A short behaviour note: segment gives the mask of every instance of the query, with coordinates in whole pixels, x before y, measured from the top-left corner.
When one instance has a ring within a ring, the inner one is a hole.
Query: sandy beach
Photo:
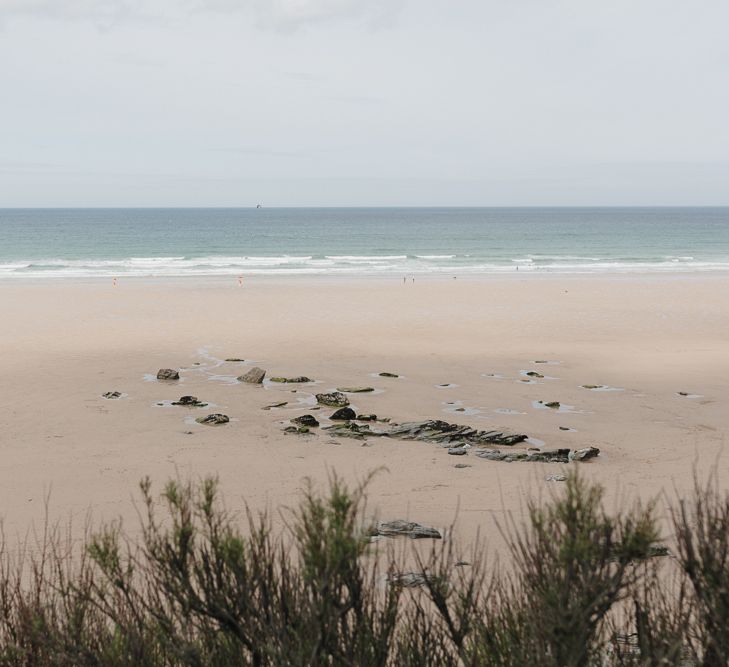
[[[0,332],[2,423],[0,470],[0,506],[7,541],[13,541],[43,521],[46,496],[53,518],[72,520],[79,531],[90,509],[97,520],[120,516],[133,527],[137,481],[147,474],[159,486],[170,477],[217,475],[230,509],[293,506],[306,476],[321,484],[333,469],[352,482],[381,467],[370,485],[369,510],[383,519],[408,518],[442,528],[458,517],[459,536],[467,541],[478,532],[498,543],[493,518],[521,507],[528,494],[543,494],[555,486],[544,478],[567,467],[559,464],[489,462],[473,455],[451,456],[437,445],[386,438],[334,439],[318,428],[310,436],[282,432],[291,418],[308,413],[326,418],[331,408],[311,412],[314,394],[344,386],[370,385],[376,392],[349,395],[355,410],[400,422],[430,418],[529,435],[532,447],[599,447],[601,456],[577,467],[606,486],[610,504],[690,487],[692,467],[728,469],[729,459],[721,454],[729,421],[726,393],[729,276],[707,275],[470,278],[380,279],[250,278],[239,288],[236,279],[122,280],[113,288],[110,280],[2,282],[0,292],[4,323]],[[272,376],[309,376],[316,384],[242,384],[234,378],[256,365]],[[217,428],[197,424],[193,418],[213,412],[225,413],[232,421]],[[166,405],[184,395],[194,395],[211,406],[199,409]],[[181,369],[179,382],[160,382],[154,378],[159,368]],[[109,390],[124,394],[117,400],[101,398]],[[540,402],[560,401],[560,410],[545,408]],[[395,372],[400,378],[379,377],[380,372]],[[286,401],[283,408],[261,408]]]

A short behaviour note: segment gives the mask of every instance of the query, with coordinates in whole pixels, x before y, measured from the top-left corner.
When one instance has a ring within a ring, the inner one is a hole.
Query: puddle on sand
[[[498,408],[493,410],[494,413],[505,415],[522,415],[527,414],[513,409],[507,408]]]
[[[451,402],[443,402],[444,407],[443,411],[448,413],[460,415],[475,415],[479,414],[483,411],[478,408],[464,406],[462,401],[455,401]]]
[[[575,406],[572,405],[562,404],[558,407],[551,407],[547,406],[544,402],[536,401],[532,401],[532,408],[546,410],[557,413],[567,413],[584,414],[585,411],[575,409]]]

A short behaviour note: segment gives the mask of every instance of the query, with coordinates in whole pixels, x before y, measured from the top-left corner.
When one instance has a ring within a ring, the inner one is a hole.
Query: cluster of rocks
[[[157,376],[156,376],[158,380],[179,380],[179,371],[172,369],[159,369]]]
[[[197,418],[196,422],[206,425],[213,425],[211,426],[221,425],[229,422],[230,420],[228,416],[220,413],[214,413],[206,416]]]
[[[178,406],[195,407],[207,407],[208,403],[200,402],[196,396],[187,395],[182,397],[177,401],[173,401],[172,405]]]
[[[448,446],[456,444],[512,446],[526,440],[528,436],[524,434],[510,434],[496,430],[488,431],[475,429],[471,427],[457,424],[453,424],[440,420],[427,420],[418,422],[408,422],[393,426],[387,434],[393,437],[408,440],[418,440]]]
[[[573,461],[585,461],[597,457],[600,452],[599,448],[593,447],[587,447],[580,449],[574,450],[567,448],[536,450],[531,450],[524,452],[520,452],[482,449],[475,452],[477,457],[493,461],[510,462],[518,461],[550,463],[569,463]]]

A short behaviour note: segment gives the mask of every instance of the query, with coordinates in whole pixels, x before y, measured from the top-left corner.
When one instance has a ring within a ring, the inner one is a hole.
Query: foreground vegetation
[[[729,496],[714,483],[696,486],[692,497],[672,506],[671,555],[656,557],[658,534],[652,505],[611,517],[602,507],[602,490],[573,474],[548,503],[530,503],[524,522],[500,526],[508,542],[508,561],[501,567],[485,562],[481,545],[475,545],[466,564],[451,540],[438,541],[430,550],[393,548],[403,541],[370,542],[365,521],[364,486],[351,490],[334,476],[325,495],[309,487],[283,532],[273,532],[270,517],[248,515],[243,527],[220,505],[214,479],[197,484],[170,482],[158,500],[147,479],[140,484],[145,508],[140,539],[130,540],[115,523],[90,536],[84,549],[73,548],[50,529],[23,557],[0,553],[0,664],[32,666],[174,665],[331,666],[506,666],[701,665],[710,667],[729,666]],[[402,586],[402,572],[414,572],[415,587]]]

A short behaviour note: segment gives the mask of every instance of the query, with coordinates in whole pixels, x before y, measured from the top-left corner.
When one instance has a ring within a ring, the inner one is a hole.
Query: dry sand
[[[458,534],[467,542],[478,530],[488,538],[495,535],[493,519],[521,506],[529,493],[542,494],[556,486],[543,478],[565,467],[555,464],[497,463],[470,456],[456,457],[431,444],[383,439],[332,441],[323,431],[310,437],[282,434],[283,421],[309,411],[305,408],[260,409],[271,403],[296,400],[337,386],[372,385],[381,392],[352,396],[357,410],[401,421],[434,418],[527,434],[551,447],[599,446],[602,456],[580,468],[607,487],[609,504],[688,488],[693,466],[728,469],[729,455],[719,457],[728,427],[727,378],[729,371],[729,277],[689,275],[422,279],[403,285],[402,279],[249,279],[241,290],[234,279],[136,280],[77,282],[0,283],[3,324],[0,330],[0,422],[0,510],[10,542],[43,520],[46,495],[54,517],[73,517],[79,529],[90,507],[96,519],[123,516],[128,525],[136,524],[136,483],[147,474],[160,486],[168,477],[219,475],[228,507],[276,508],[295,504],[305,476],[322,483],[333,469],[352,482],[383,466],[371,484],[369,509],[385,519],[408,518],[442,528],[458,516]],[[319,381],[315,386],[248,386],[233,380],[255,363],[274,375],[306,375]],[[210,410],[155,405],[190,393],[216,405]],[[217,428],[195,424],[194,416],[223,411],[233,421]],[[164,383],[145,377],[163,367],[182,368],[180,382]],[[532,402],[542,400],[574,406],[573,411],[537,410]],[[553,378],[526,383],[520,372],[533,369]],[[587,391],[581,384],[609,385],[621,391]],[[100,394],[114,389],[126,394],[119,400],[105,400]],[[398,380],[370,376],[382,370],[402,374]],[[242,357],[252,363],[219,363],[227,357]]]

